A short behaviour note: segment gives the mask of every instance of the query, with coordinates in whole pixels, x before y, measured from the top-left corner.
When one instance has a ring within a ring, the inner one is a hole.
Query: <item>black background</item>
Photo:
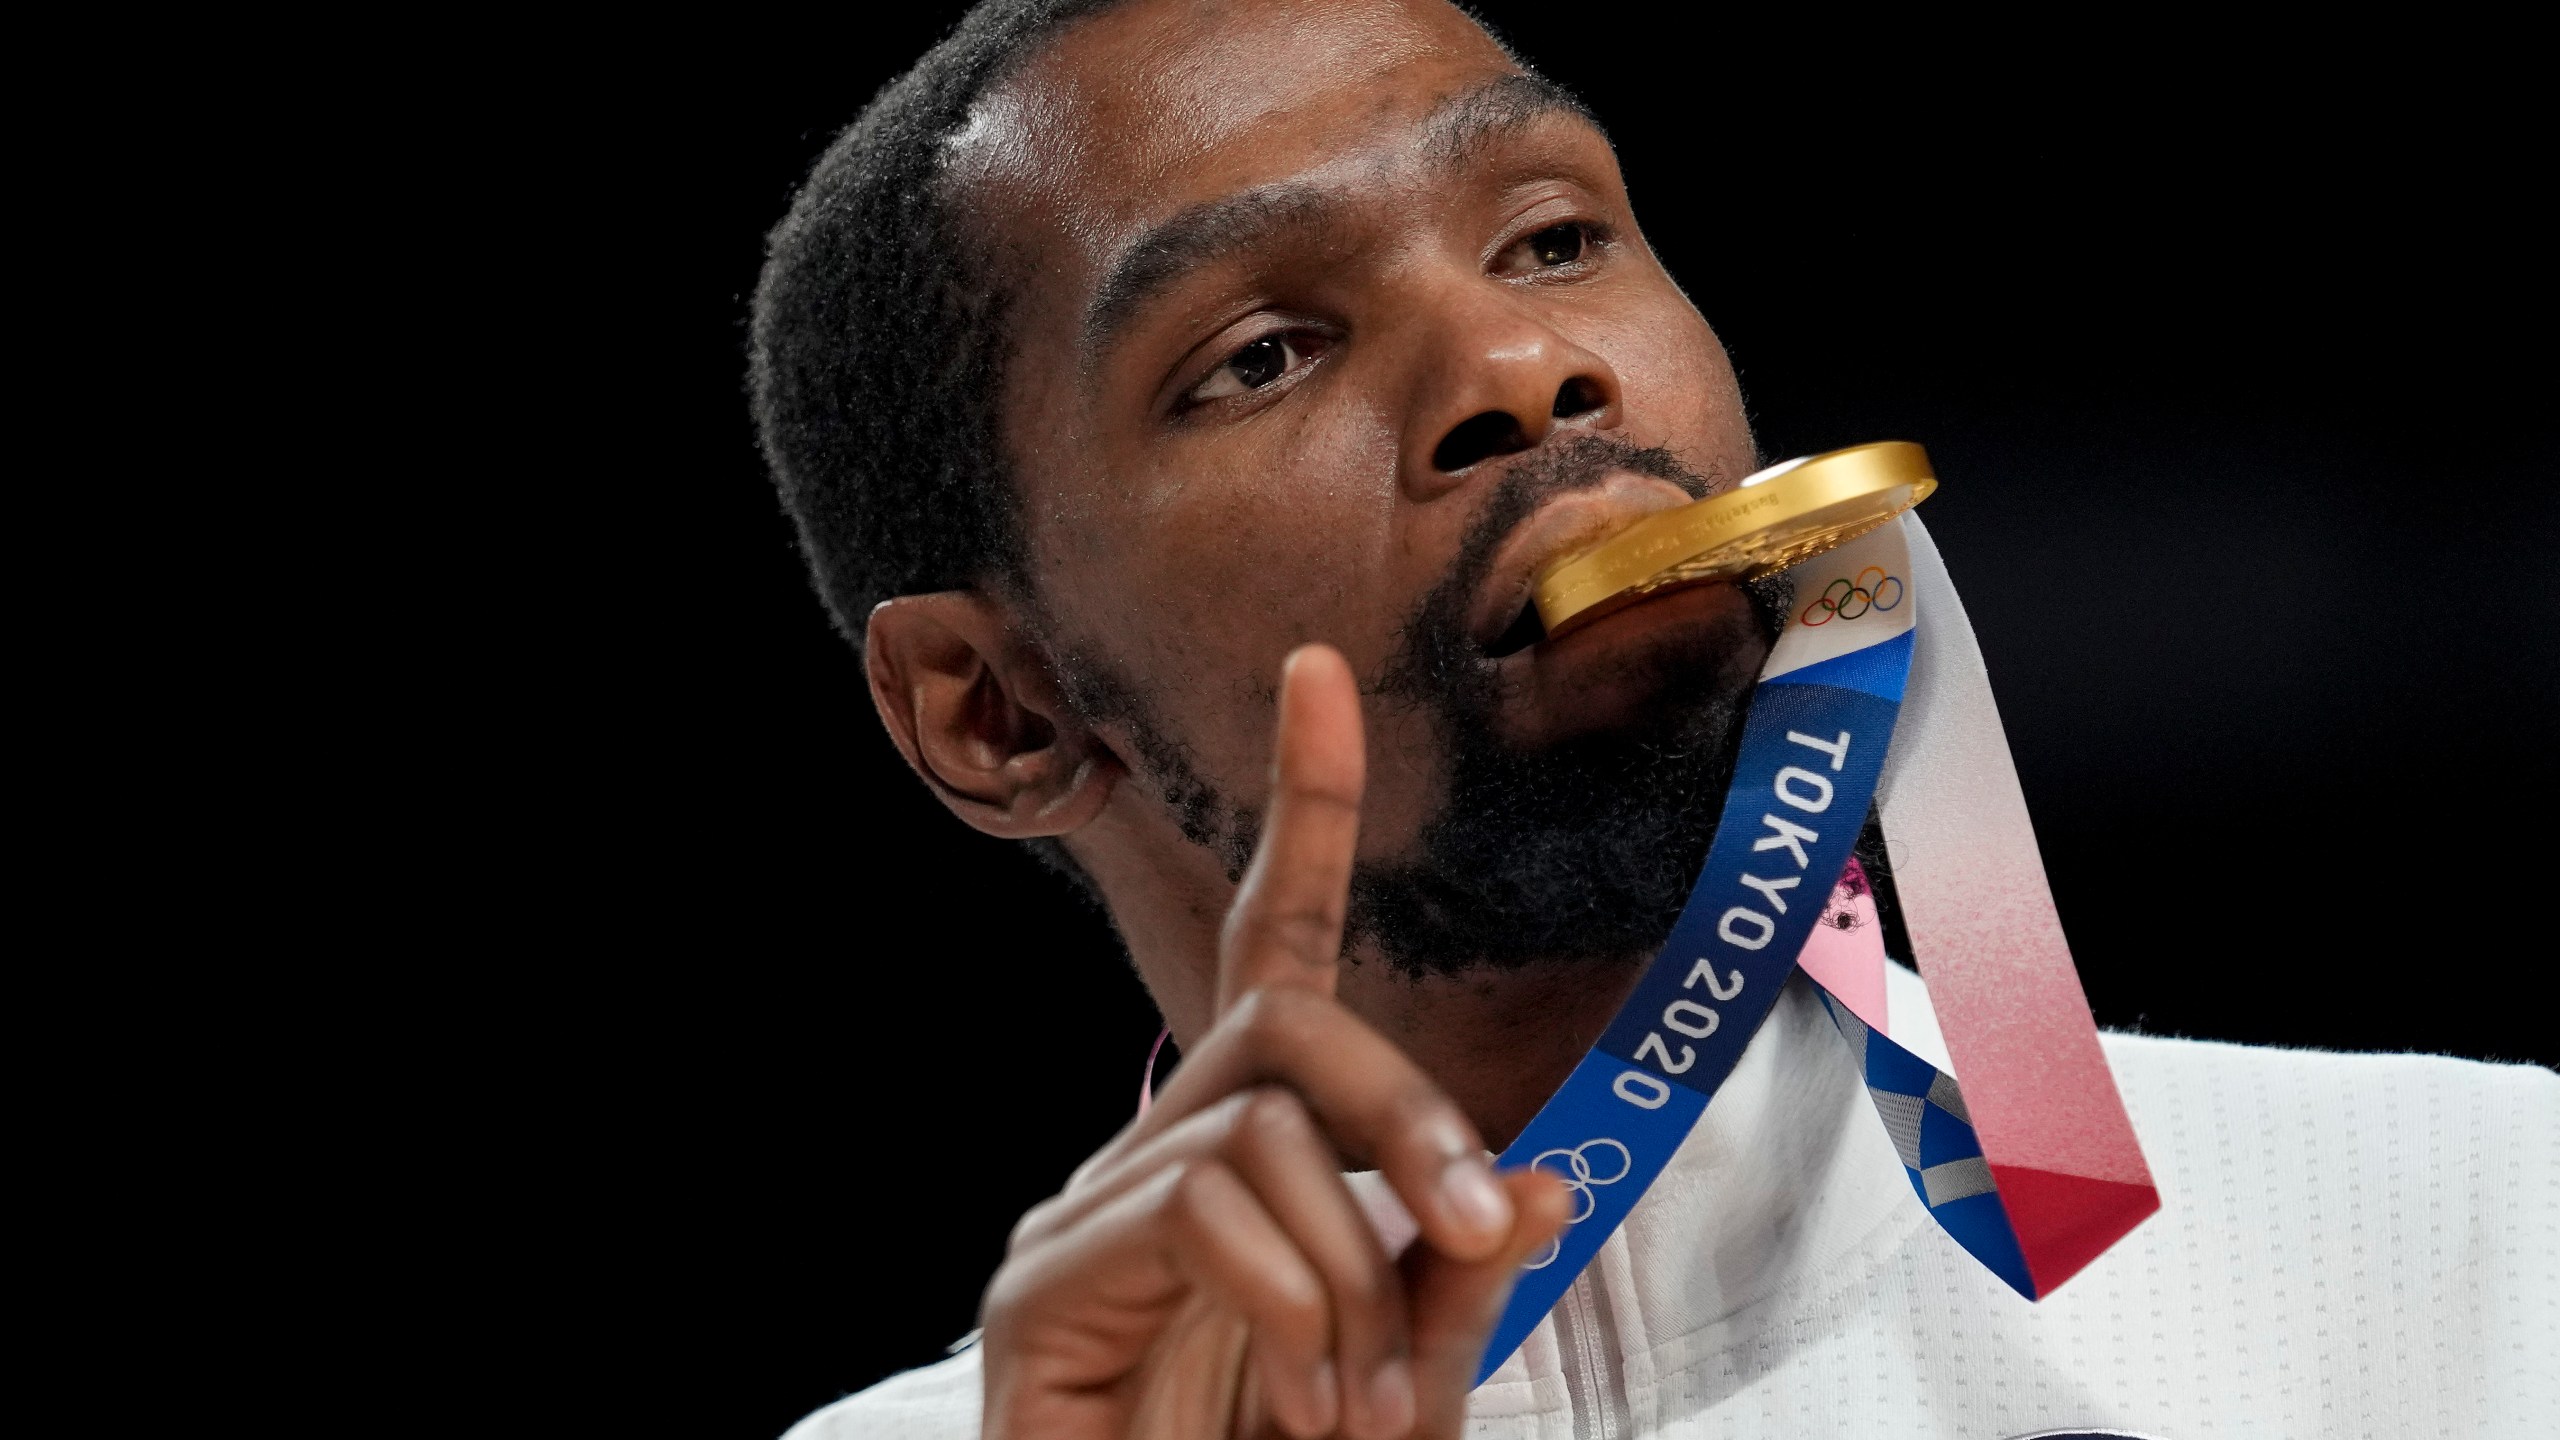
[[[2546,253],[2518,90],[2475,80],[2496,36],[2176,33],[1664,33],[1623,12],[1488,6],[1526,54],[1592,101],[1616,136],[1650,238],[1735,354],[1766,450],[1783,456],[1889,436],[1925,442],[1945,483],[1925,512],[1978,627],[2089,996],[2104,1025],[2243,1042],[2552,1058],[2510,991],[2550,958],[2539,920],[2554,676],[2556,502]],[[503,957],[443,971],[476,1108],[453,1121],[454,1195],[512,1258],[487,1303],[614,1361],[590,1402],[641,1433],[770,1436],[815,1405],[933,1356],[967,1328],[1010,1223],[1126,1118],[1155,1018],[1101,917],[1025,857],[965,831],[927,798],[880,736],[851,653],[826,627],[761,471],[741,395],[742,319],[767,228],[824,142],[948,20],[944,11],[782,35],[593,36],[492,84],[490,155],[456,161],[458,243],[492,257],[493,456],[437,499],[482,545],[450,736],[477,850],[450,888]]]

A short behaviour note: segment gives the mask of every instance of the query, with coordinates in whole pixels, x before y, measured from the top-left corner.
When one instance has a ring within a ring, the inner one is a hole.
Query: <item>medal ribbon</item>
[[[1545,1317],[1670,1161],[1770,1010],[1821,920],[1866,888],[1862,872],[1842,878],[1881,781],[1897,882],[1906,871],[1894,815],[1914,767],[1886,765],[1921,629],[1914,558],[1934,572],[1934,592],[1953,599],[1924,531],[1911,516],[1796,566],[1797,605],[1761,673],[1710,852],[1667,942],[1599,1041],[1500,1158],[1503,1167],[1543,1166],[1567,1181],[1574,1203],[1566,1232],[1522,1270],[1476,1377],[1481,1384]],[[1827,989],[1823,999],[1845,1036],[1920,1197],[1952,1237],[2027,1298],[2038,1299],[2158,1206],[2054,921],[2026,944],[1997,947],[1993,964],[1928,964],[1932,985],[1980,1003],[1982,985],[2034,981],[2027,1016],[1995,1003],[1938,1004],[1950,1048],[1995,1058],[2018,1037],[2044,1043],[2083,1092],[2066,1114],[2019,1093],[2046,1084],[2040,1057],[1984,1060],[1999,1094],[1972,1094],[1883,1033],[1881,928],[1870,923],[1856,953],[1822,973],[1873,1013],[1866,1022]],[[1916,907],[1907,881],[1897,887],[1923,957],[1938,932],[1962,940],[1962,909],[1937,892]],[[2017,787],[1993,713],[1988,734],[2011,797]],[[2034,891],[2052,915],[2029,829],[2024,832]],[[1955,725],[1972,747],[1957,759],[1981,764],[1980,725]],[[1978,679],[1981,663],[1967,630],[1956,650]],[[2112,1190],[2061,1183],[2096,1169]],[[2025,824],[2022,798],[1993,820]],[[2077,1170],[2057,1173],[2050,1162],[2068,1151]],[[1960,830],[1914,852],[1962,843]],[[2064,992],[2052,984],[2058,954]]]

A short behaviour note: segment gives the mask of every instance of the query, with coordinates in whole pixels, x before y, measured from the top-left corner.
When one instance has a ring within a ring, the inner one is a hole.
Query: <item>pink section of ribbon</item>
[[[1860,863],[1853,857],[1799,955],[1799,966],[1836,1001],[1845,1006],[1871,1029],[1889,1035],[1885,970],[1886,959],[1877,905]]]
[[[2045,878],[2033,831],[1971,627],[1926,530],[1910,523],[1911,557],[1921,596],[1912,676],[1880,802],[1899,906],[1980,1141],[1990,1162],[2149,1188],[2150,1174],[2104,1057]]]
[[[1138,1095],[1137,1116],[1142,1119],[1149,1113],[1153,1102],[1153,1089],[1157,1062],[1170,1034],[1169,1025],[1162,1028],[1149,1050],[1143,1071]]]

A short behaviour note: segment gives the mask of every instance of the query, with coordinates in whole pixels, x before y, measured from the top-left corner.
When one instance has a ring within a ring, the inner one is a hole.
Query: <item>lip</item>
[[[1497,548],[1471,613],[1469,635],[1481,651],[1490,652],[1529,605],[1533,580],[1550,563],[1585,548],[1650,515],[1691,503],[1694,497],[1669,481],[1621,470],[1611,473],[1597,486],[1561,494],[1523,520]]]

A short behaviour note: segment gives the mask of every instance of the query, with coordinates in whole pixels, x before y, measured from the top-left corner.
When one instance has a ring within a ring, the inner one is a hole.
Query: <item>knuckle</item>
[[[1294,1141],[1313,1132],[1313,1124],[1303,1104],[1295,1094],[1283,1088],[1265,1085],[1242,1093],[1239,1097],[1238,1111],[1231,1133],[1246,1143],[1260,1145]]]
[[[1171,1177],[1167,1184],[1162,1212],[1168,1223],[1204,1232],[1217,1206],[1219,1183],[1216,1169],[1213,1165],[1183,1160],[1168,1167]]]
[[[1233,1044],[1249,1044],[1257,1027],[1269,993],[1264,987],[1241,990],[1213,1026],[1213,1037],[1222,1038]]]
[[[1007,1254],[1018,1254],[1036,1244],[1055,1231],[1062,1206],[1061,1197],[1053,1197],[1034,1205],[1019,1218],[1008,1235]]]
[[[1262,905],[1240,906],[1228,914],[1221,931],[1222,953],[1242,957],[1263,953],[1278,953],[1309,961],[1331,960],[1336,953],[1343,912],[1340,902],[1329,900],[1293,905],[1284,908]]]
[[[1265,941],[1273,950],[1294,956],[1305,962],[1321,962],[1332,958],[1339,931],[1339,915],[1332,906],[1313,909],[1298,909],[1270,917],[1265,923]]]
[[[1356,816],[1360,799],[1359,791],[1348,784],[1337,774],[1292,767],[1278,777],[1277,790],[1315,819],[1331,819],[1346,811]]]
[[[1318,1020],[1314,1011],[1321,1002],[1311,993],[1295,989],[1263,987],[1249,993],[1232,1015],[1248,1051],[1258,1057],[1292,1054],[1304,1049]]]
[[[1284,1262],[1258,1265],[1255,1287],[1260,1297],[1257,1306],[1262,1324],[1278,1332],[1296,1347],[1310,1351],[1329,1347],[1333,1329],[1332,1305],[1325,1281],[1303,1258],[1293,1255]]]
[[[1383,1256],[1374,1256],[1352,1264],[1335,1266],[1327,1276],[1327,1282],[1346,1310],[1369,1314],[1378,1314],[1390,1308],[1401,1297],[1401,1289]]]
[[[1010,1260],[999,1268],[991,1279],[981,1301],[980,1324],[989,1337],[1009,1334],[1025,1305],[1026,1284],[1023,1265]]]
[[[1273,1299],[1279,1321],[1303,1347],[1312,1350],[1326,1348],[1329,1343],[1332,1317],[1328,1299],[1320,1281],[1306,1268],[1293,1266],[1282,1270],[1273,1277],[1275,1291]]]
[[[1095,1183],[1133,1148],[1137,1141],[1140,1122],[1134,1116],[1112,1137],[1075,1167],[1061,1191],[1061,1195],[1071,1195]]]
[[[1222,1149],[1232,1143],[1243,1126],[1249,1106],[1260,1087],[1253,1087],[1226,1095],[1205,1108],[1187,1124],[1197,1127],[1206,1138],[1208,1149]]]
[[[1099,1152],[1080,1163],[1070,1174],[1062,1189],[1061,1194],[1072,1194],[1090,1187],[1097,1179],[1105,1163],[1105,1155]]]

